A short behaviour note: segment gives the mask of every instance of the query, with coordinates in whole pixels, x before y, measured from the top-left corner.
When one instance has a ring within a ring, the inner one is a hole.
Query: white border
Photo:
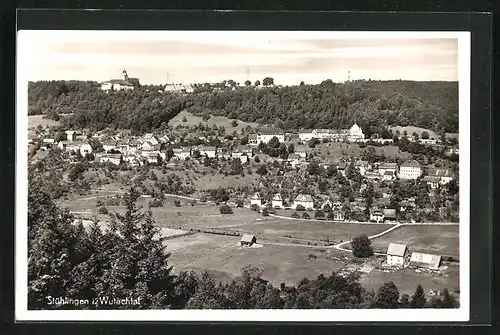
[[[96,31],[71,31],[72,40],[96,34],[113,36],[113,39],[130,39],[153,40],[176,36],[181,34],[203,36],[207,37],[248,34],[253,34],[258,38],[272,35],[281,38],[322,38],[351,39],[372,38],[395,39],[399,38],[410,39],[458,38],[459,94],[459,126],[460,160],[459,164],[460,190],[460,298],[461,308],[452,310],[443,309],[395,310],[360,309],[350,310],[170,310],[130,310],[116,311],[108,310],[86,311],[29,311],[27,301],[27,176],[28,137],[27,96],[27,62],[30,56],[28,37],[41,36],[48,31],[33,31],[21,30],[17,34],[16,119],[16,180],[15,271],[15,321],[276,321],[299,322],[324,321],[335,322],[397,322],[428,321],[441,322],[468,321],[470,313],[470,296],[469,277],[470,269],[469,246],[470,224],[469,219],[470,151],[470,32],[357,32],[265,31],[254,32],[230,31]],[[70,31],[58,31],[64,34]]]

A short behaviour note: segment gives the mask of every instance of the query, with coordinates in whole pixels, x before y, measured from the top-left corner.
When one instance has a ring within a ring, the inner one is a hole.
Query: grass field
[[[374,249],[386,251],[389,243],[400,243],[408,245],[410,251],[425,252],[440,255],[452,256],[459,257],[459,226],[404,226],[371,241]]]
[[[49,119],[43,119],[44,115],[31,115],[29,116],[28,117],[28,129],[37,128],[39,124],[40,125],[44,128],[53,126],[60,124],[58,123],[60,122]]]
[[[199,271],[207,269],[216,274],[217,279],[225,281],[241,274],[241,268],[247,265],[253,265],[263,270],[263,278],[276,285],[284,282],[290,285],[295,284],[304,277],[314,278],[322,273],[327,274],[339,270],[344,266],[342,262],[326,258],[331,256],[331,251],[313,251],[309,248],[268,245],[262,245],[261,247],[243,248],[239,246],[239,238],[206,234],[196,234],[166,241],[167,251],[171,252],[170,262],[174,267],[174,271],[187,270],[195,270]],[[314,254],[316,258],[310,259],[309,254]]]
[[[201,124],[206,125],[213,126],[215,123],[218,127],[222,126],[226,129],[226,133],[232,133],[235,129],[239,133],[244,127],[250,126],[255,128],[260,126],[259,124],[246,122],[237,120],[238,124],[236,128],[232,126],[233,119],[229,119],[223,116],[212,116],[208,121],[203,121],[202,117],[196,116],[186,111],[182,111],[167,123],[174,128],[179,125],[190,126]],[[182,121],[185,116],[186,122]]]
[[[371,273],[361,277],[360,282],[364,288],[370,291],[372,290],[376,292],[380,286],[387,282],[392,281],[396,286],[400,294],[401,295],[405,293],[411,296],[415,291],[418,284],[422,285],[423,289],[426,294],[431,290],[442,290],[447,287],[450,291],[455,291],[459,289],[459,265],[447,265],[449,268],[441,274],[422,272],[418,273],[414,270],[408,268],[388,273],[376,270],[372,271]]]

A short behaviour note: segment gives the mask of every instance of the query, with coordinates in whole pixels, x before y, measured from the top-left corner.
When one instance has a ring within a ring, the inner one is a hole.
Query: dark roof
[[[112,79],[103,83],[106,83],[117,84],[125,86],[132,86],[134,85],[127,81],[126,81],[123,79]]]

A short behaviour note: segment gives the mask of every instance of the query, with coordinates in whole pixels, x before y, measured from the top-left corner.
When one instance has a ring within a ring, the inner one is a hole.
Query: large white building
[[[358,140],[362,140],[366,137],[365,136],[361,128],[355,123],[349,130],[349,140],[354,141]]]
[[[314,208],[314,204],[313,199],[311,196],[312,195],[303,194],[299,194],[295,199],[292,207],[295,209],[300,205],[304,207],[307,211],[307,209],[312,209]]]
[[[284,132],[276,130],[264,130],[258,133],[257,134],[257,143],[269,143],[273,137],[274,137],[278,138],[279,142],[284,142],[285,140],[284,136]]]
[[[399,175],[400,179],[416,179],[422,175],[422,169],[420,165],[417,161],[410,161],[403,163],[400,167],[399,171]]]
[[[133,84],[128,81],[128,77],[127,73],[124,69],[123,71],[124,79],[112,79],[108,81],[103,82],[101,85],[101,89],[105,91],[109,91],[112,90],[116,91],[125,90],[132,90],[135,88]]]

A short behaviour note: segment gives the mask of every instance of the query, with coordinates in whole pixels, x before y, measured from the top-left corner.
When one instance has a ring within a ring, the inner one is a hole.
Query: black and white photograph
[[[166,30],[161,31],[19,30],[17,36],[17,151],[16,194],[16,317],[22,320],[311,321],[469,321],[469,186],[470,32],[445,32]]]

